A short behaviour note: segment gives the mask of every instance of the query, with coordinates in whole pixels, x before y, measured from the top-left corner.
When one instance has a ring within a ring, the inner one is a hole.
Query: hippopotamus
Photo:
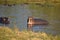
[[[3,24],[9,24],[10,22],[8,17],[0,17],[0,23]]]

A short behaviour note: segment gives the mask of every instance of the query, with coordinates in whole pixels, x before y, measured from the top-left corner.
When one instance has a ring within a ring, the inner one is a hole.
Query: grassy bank
[[[60,40],[60,36],[58,35],[54,36],[50,35],[48,35],[45,33],[44,32],[40,33],[41,32],[36,33],[31,31],[24,31],[26,30],[22,31],[19,31],[17,28],[13,29],[13,30],[7,27],[0,27],[0,40]]]

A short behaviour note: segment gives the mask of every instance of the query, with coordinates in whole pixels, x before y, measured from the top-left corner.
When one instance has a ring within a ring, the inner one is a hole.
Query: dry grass
[[[58,35],[54,36],[50,35],[45,34],[47,33],[41,32],[43,33],[39,32],[37,33],[30,31],[20,31],[16,28],[13,30],[7,27],[0,27],[0,40],[60,40],[60,36]]]

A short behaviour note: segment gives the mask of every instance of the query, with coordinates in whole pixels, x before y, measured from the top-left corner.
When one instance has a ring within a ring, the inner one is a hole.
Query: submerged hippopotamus
[[[8,17],[0,17],[0,23],[3,24],[9,24],[10,22]]]
[[[29,29],[35,25],[48,25],[49,24],[47,20],[40,19],[40,18],[28,17],[27,24],[27,28],[29,28]]]

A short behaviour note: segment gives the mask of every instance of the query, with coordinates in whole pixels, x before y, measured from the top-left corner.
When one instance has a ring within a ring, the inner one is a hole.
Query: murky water
[[[2,17],[5,16],[10,18],[10,24],[8,26],[10,26],[11,28],[13,28],[15,22],[17,27],[19,28],[20,30],[27,29],[27,18],[28,18],[28,16],[34,16],[34,17],[38,17],[42,19],[44,19],[47,20],[50,23],[48,26],[35,26],[33,28],[34,31],[41,31],[41,32],[45,32],[50,34],[50,33],[53,33],[53,34],[59,34],[60,33],[60,30],[56,30],[60,28],[60,25],[59,24],[60,24],[60,19],[58,18],[58,20],[55,20],[56,19],[56,17],[53,17],[53,14],[52,13],[54,13],[52,12],[54,10],[54,8],[53,9],[51,8],[51,9],[49,8],[50,10],[48,10],[48,8],[42,8],[42,7],[37,6],[35,7],[33,6],[34,9],[32,9],[32,7],[30,5],[15,5],[15,6],[8,7],[8,6],[3,6],[3,5],[0,5],[0,18],[2,16]],[[46,11],[46,9],[48,10],[48,12]],[[38,8],[40,8],[39,10]],[[2,24],[0,24],[1,26]],[[37,9],[34,8],[37,8]],[[55,16],[56,16],[56,13]],[[48,13],[50,13],[48,14]],[[38,10],[37,10],[38,9]],[[46,12],[47,12],[47,13]],[[55,13],[55,12],[54,12]],[[52,17],[53,17],[53,18]]]

